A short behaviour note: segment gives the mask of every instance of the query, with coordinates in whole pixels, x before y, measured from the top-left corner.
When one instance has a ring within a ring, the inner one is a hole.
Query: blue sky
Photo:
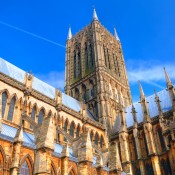
[[[65,46],[69,25],[71,25],[73,34],[75,34],[92,21],[92,11],[95,6],[100,22],[113,34],[113,27],[116,26],[118,34],[120,38],[127,67],[129,79],[134,101],[138,100],[139,96],[137,81],[141,80],[145,94],[151,95],[155,87],[158,91],[165,88],[165,83],[163,71],[163,67],[165,66],[170,75],[174,83],[175,81],[175,10],[175,0],[124,0],[120,1],[114,0],[107,1],[103,0],[94,0],[84,1],[80,0],[68,1],[28,0],[0,0],[0,56],[15,65],[26,71],[32,70],[34,75],[54,86],[62,89],[64,85],[64,78]]]

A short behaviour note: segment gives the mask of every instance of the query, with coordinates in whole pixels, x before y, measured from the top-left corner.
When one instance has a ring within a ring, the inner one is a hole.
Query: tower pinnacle
[[[120,40],[117,33],[115,26],[114,28],[114,36],[118,42],[119,40],[120,42]]]
[[[71,27],[69,27],[68,34],[67,40],[68,39],[69,41],[72,37]]]
[[[98,17],[95,9],[94,7],[93,14],[93,20],[97,20],[98,22]]]

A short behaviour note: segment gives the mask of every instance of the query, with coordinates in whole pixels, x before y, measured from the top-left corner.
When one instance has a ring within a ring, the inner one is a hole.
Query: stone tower
[[[126,69],[123,55],[120,41],[115,28],[114,30],[114,35],[107,31],[101,24],[98,19],[95,9],[94,8],[93,15],[93,19],[91,23],[75,35],[73,36],[69,27],[69,31],[66,46],[66,79],[65,92],[76,99],[85,103],[93,114],[95,119],[107,126],[108,128],[112,128],[114,124],[115,119],[119,110],[118,107],[120,103],[122,106],[126,106],[131,103],[131,99],[130,90],[128,82],[128,78],[126,73]]]

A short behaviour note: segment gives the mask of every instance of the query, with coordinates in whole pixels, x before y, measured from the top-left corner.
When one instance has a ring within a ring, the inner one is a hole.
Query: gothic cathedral
[[[140,101],[133,103],[130,91],[125,63],[120,40],[115,29],[113,35],[101,24],[94,8],[92,22],[81,31],[73,36],[70,27],[66,44],[66,59],[65,64],[66,68],[65,79],[65,93],[40,80],[30,73],[24,71],[3,59],[0,57],[0,175],[171,175],[175,174],[175,88],[166,70],[164,68],[166,88],[159,92],[154,91],[153,95],[146,97],[140,82],[138,88],[140,95]]]

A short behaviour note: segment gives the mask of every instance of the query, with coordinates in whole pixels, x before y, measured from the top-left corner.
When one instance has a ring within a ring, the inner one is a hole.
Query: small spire
[[[141,99],[145,97],[145,95],[141,84],[140,81],[138,81],[140,93],[140,97]]]
[[[97,20],[98,22],[98,17],[95,9],[94,7],[93,14],[93,20]]]
[[[162,112],[160,101],[161,102],[158,95],[156,91],[156,89],[154,89],[155,97],[155,101],[157,105],[159,113],[159,115],[163,113]]]
[[[168,88],[168,85],[172,85],[172,83],[166,70],[164,66],[164,71],[167,85]]]
[[[114,28],[114,36],[118,42],[119,40],[120,42],[120,40],[117,33],[115,26]]]
[[[70,40],[72,37],[71,27],[69,27],[68,35],[67,39]]]
[[[134,123],[138,123],[136,113],[137,113],[133,104],[132,105],[132,112],[131,112],[133,116]]]

